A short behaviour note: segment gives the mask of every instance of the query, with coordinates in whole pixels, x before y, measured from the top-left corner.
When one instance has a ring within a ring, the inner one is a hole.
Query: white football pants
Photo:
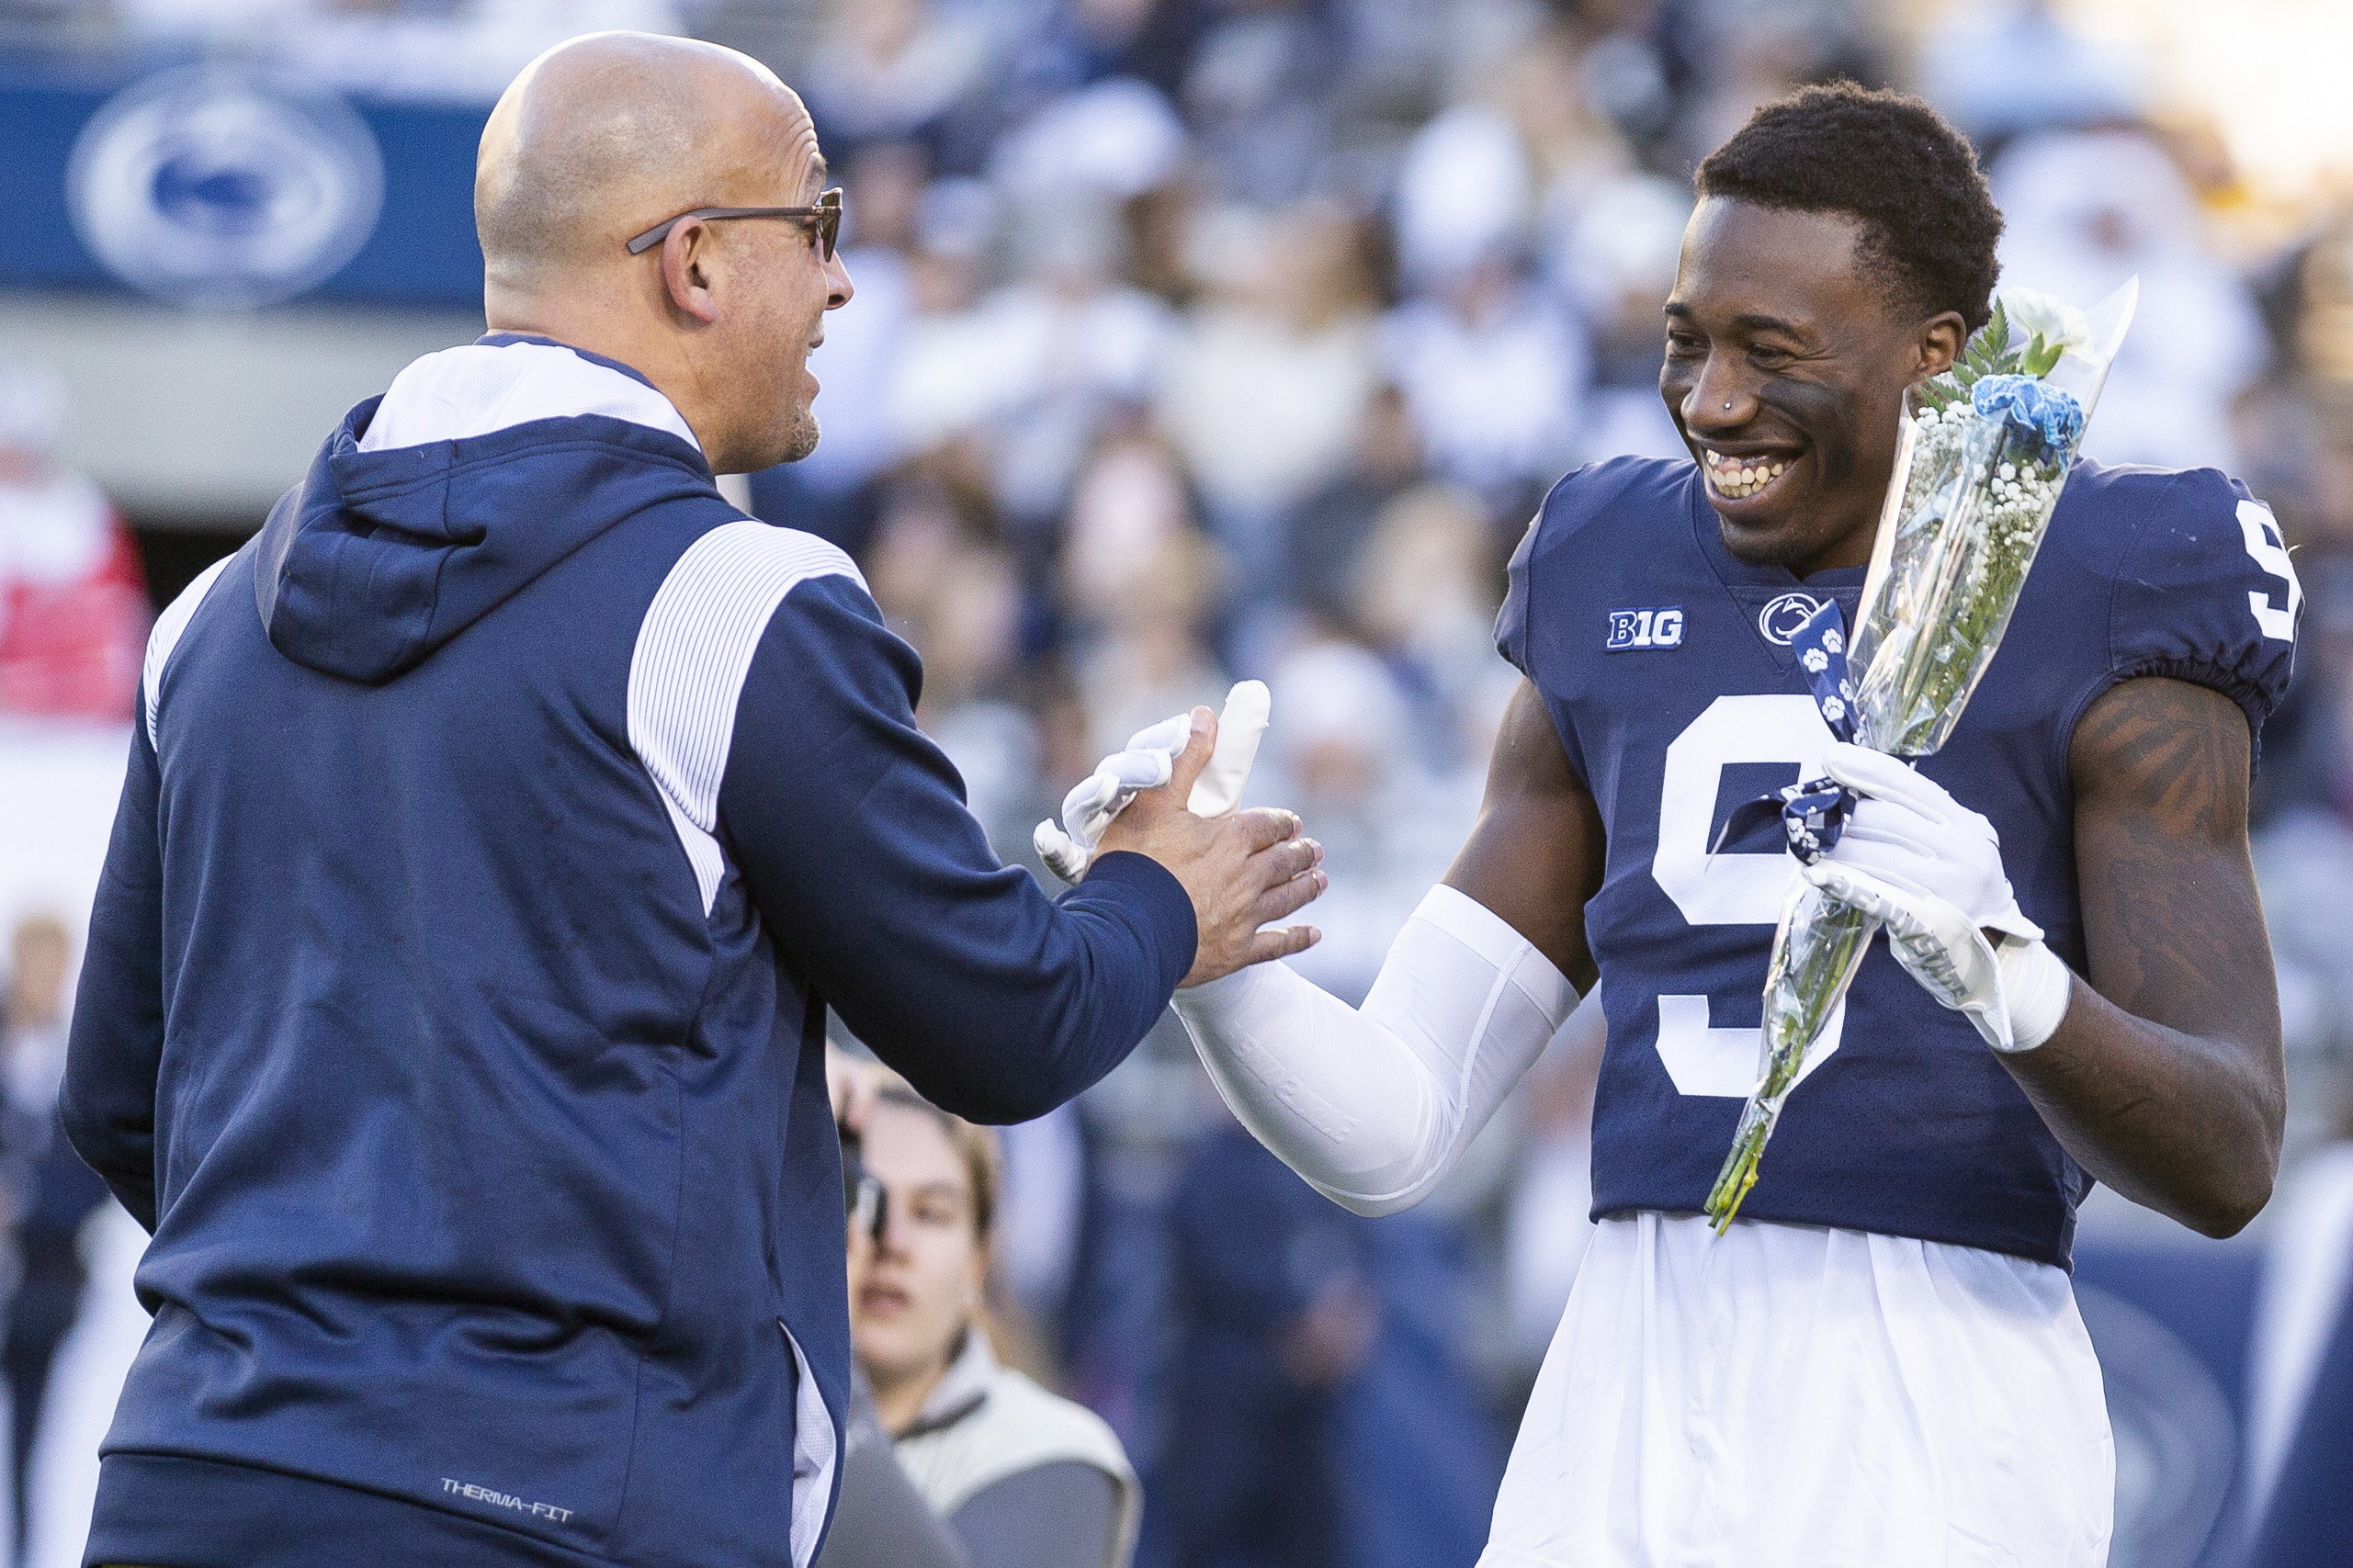
[[[1741,1221],[1719,1239],[1703,1217],[1644,1213],[1600,1223],[1535,1385],[1501,1486],[1483,1568],[2100,1568],[2108,1557],[2115,1462],[2098,1367],[2064,1269],[1974,1248],[1849,1231]]]

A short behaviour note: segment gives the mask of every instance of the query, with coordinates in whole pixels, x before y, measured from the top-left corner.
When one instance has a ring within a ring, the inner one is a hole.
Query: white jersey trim
[[[695,874],[707,917],[726,869],[716,834],[718,795],[729,760],[736,715],[752,659],[777,607],[796,586],[813,579],[839,575],[865,585],[852,559],[835,546],[809,535],[747,519],[711,529],[679,557],[649,606],[633,651],[626,702],[629,740],[662,795]]]
[[[832,1474],[842,1445],[831,1412],[826,1407],[810,1363],[787,1325],[779,1317],[778,1324],[795,1361],[797,1374],[793,1475],[788,1542],[794,1568],[810,1568],[831,1497]]]
[[[232,556],[221,558],[199,573],[158,617],[151,632],[143,662],[141,685],[145,726],[152,748],[160,750],[158,718],[160,689],[166,665],[197,611]]]
[[[699,452],[701,447],[688,424],[666,397],[643,382],[565,347],[534,343],[469,344],[429,354],[411,364],[393,379],[357,446],[368,452],[474,437],[539,420],[596,415],[657,429],[677,436]]]

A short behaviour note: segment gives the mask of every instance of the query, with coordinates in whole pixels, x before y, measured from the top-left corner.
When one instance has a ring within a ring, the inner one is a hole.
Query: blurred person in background
[[[1592,1121],[1595,1087],[1607,1036],[1607,1021],[1598,1003],[1579,1008],[1529,1071],[1524,1100],[1528,1133],[1505,1197],[1501,1266],[1505,1328],[1512,1374],[1531,1383],[1563,1318],[1566,1303],[1592,1235]]]
[[[1344,595],[1329,616],[1281,653],[1269,674],[1283,716],[1268,734],[1261,787],[1298,801],[1316,823],[1330,886],[1317,906],[1321,942],[1300,960],[1318,983],[1352,1001],[1364,996],[1396,932],[1457,850],[1464,825],[1476,815],[1481,767],[1513,682],[1491,655],[1498,548],[1482,506],[1458,485],[1428,480],[1397,491],[1375,513],[1358,550],[1341,565]]]
[[[1357,1559],[1346,1528],[1347,1461],[1341,1404],[1346,1383],[1362,1369],[1381,1329],[1380,1310],[1365,1276],[1363,1222],[1317,1197],[1228,1120],[1196,1147],[1169,1203],[1171,1278],[1166,1307],[1172,1338],[1166,1371],[1169,1432],[1148,1492],[1146,1560],[1151,1568],[1217,1568],[1231,1562],[1272,1568],[1350,1568]]]
[[[1351,626],[1403,682],[1419,709],[1416,746],[1432,772],[1475,771],[1486,754],[1512,682],[1492,658],[1492,631],[1501,570],[1510,540],[1490,526],[1477,498],[1458,485],[1431,480],[1403,491],[1383,506],[1362,552],[1352,564]]]
[[[103,1182],[82,1162],[58,1130],[58,1089],[64,1064],[72,940],[62,921],[37,915],[20,921],[14,933],[0,1021],[0,1162],[12,1216],[17,1281],[6,1306],[6,1345],[0,1348],[10,1402],[10,1486],[16,1548],[21,1553],[29,1517],[28,1479],[55,1353],[79,1314],[85,1275],[80,1244],[84,1224],[107,1197]]]
[[[1187,249],[1203,293],[1176,336],[1157,394],[1156,417],[1200,490],[1210,529],[1234,562],[1238,590],[1247,600],[1261,602],[1286,593],[1282,515],[1340,470],[1354,443],[1378,378],[1377,303],[1359,220],[1334,203],[1316,201],[1269,213],[1227,207],[1203,213]]]
[[[1476,813],[1478,749],[1492,739],[1492,709],[1485,736],[1473,717],[1476,704],[1458,702],[1429,686],[1409,693],[1392,663],[1352,637],[1335,634],[1307,642],[1284,656],[1268,677],[1284,717],[1270,729],[1263,751],[1265,774],[1250,791],[1282,792],[1315,821],[1330,886],[1317,904],[1320,942],[1299,960],[1317,983],[1351,1000],[1361,999],[1374,980],[1391,940],[1457,849],[1463,823]]]
[[[1005,48],[1004,30],[988,6],[919,0],[855,0],[830,8],[831,35],[809,62],[811,109],[828,134],[850,148],[872,141],[913,141],[923,146],[935,168],[956,174],[972,174],[986,153],[993,119],[980,87]]]
[[[814,1568],[973,1568],[963,1543],[908,1477],[881,1423],[870,1385],[854,1359],[850,1406],[845,1423],[839,1501]],[[871,1267],[886,1207],[881,1185],[864,1167],[861,1126],[885,1077],[879,1070],[829,1045],[826,1066],[843,1157],[846,1276],[853,1292]]]
[[[1024,853],[1034,812],[1040,741],[1034,718],[1009,697],[1009,682],[1019,658],[1028,602],[1018,564],[996,535],[987,495],[956,480],[945,465],[917,465],[880,489],[878,520],[865,557],[868,583],[892,630],[909,641],[922,660],[925,676],[917,721],[955,763],[967,786],[967,806],[1002,853]]]
[[[130,717],[150,618],[143,572],[132,538],[96,485],[60,464],[55,454],[68,415],[62,382],[48,370],[0,359],[0,716],[123,720]]]
[[[1225,563],[1196,525],[1186,475],[1163,441],[1138,424],[1112,434],[1089,457],[1077,483],[1065,525],[1061,562],[1062,599],[1071,620],[1072,661],[1097,753],[1114,748],[1126,736],[1189,704],[1218,701],[1227,682],[1205,636],[1205,616],[1222,584]]]
[[[1051,96],[1107,78],[1128,77],[1145,82],[1168,97],[1176,96],[1201,34],[1217,9],[1213,0],[1048,0],[1037,8],[1036,20],[1018,46],[1012,75],[1012,93],[1017,101]]]
[[[1282,525],[1286,558],[1283,588],[1296,604],[1336,630],[1350,622],[1356,573],[1363,550],[1386,503],[1424,475],[1420,437],[1401,393],[1393,382],[1383,382],[1365,401],[1347,462],[1335,476],[1292,509]]]
[[[2019,135],[2035,131],[2120,124],[2138,119],[2147,105],[2146,72],[2135,54],[2088,36],[2051,0],[1983,0],[1943,6],[1922,39],[1918,57],[1927,93],[1983,150],[1997,151]],[[2017,70],[2017,62],[2032,60],[2032,70]]]
[[[1584,401],[1578,444],[1580,457],[1589,461],[1614,456],[1670,457],[1680,449],[1679,438],[1656,393],[1657,323],[1672,285],[1691,202],[1689,187],[1655,175],[1636,173],[1609,177],[1558,217],[1547,234],[1546,282],[1575,309],[1594,347],[1594,382]]]
[[[2238,1496],[2246,1568],[2293,1568],[2353,1561],[2353,1509],[2347,1509],[2345,1482],[2353,1472],[2353,1095],[2340,1074],[2319,1110],[2325,1122],[2314,1145],[2282,1183],[2251,1333],[2245,1470]],[[2346,920],[2340,903],[2335,921],[2341,942]]]
[[[2246,285],[2206,247],[2195,194],[2165,148],[2144,131],[2118,130],[2037,134],[2014,141],[1991,166],[1989,178],[2007,221],[2002,245],[2003,282],[2083,305],[2097,300],[2137,274],[2141,292],[2133,324],[2106,380],[2084,450],[2104,463],[2238,469],[2232,406],[2265,367],[2269,353],[2264,328]]]
[[[1431,469],[1473,490],[1499,512],[1521,513],[1575,458],[1579,404],[1590,372],[1589,351],[1579,323],[1524,276],[1533,194],[1526,153],[1510,121],[1495,110],[1462,105],[1441,114],[1417,133],[1398,173],[1396,201],[1400,265],[1410,294],[1383,322],[1384,370],[1403,391],[1421,432]]]
[[[1142,1495],[1125,1450],[1100,1417],[998,1361],[988,1319],[995,1234],[1003,1190],[996,1134],[941,1111],[901,1086],[884,1088],[861,1120],[861,1158],[881,1191],[873,1245],[850,1278],[853,1348],[903,1470],[962,1540],[976,1568],[1125,1568],[1134,1549]]]
[[[1051,533],[1091,444],[1126,411],[1145,405],[1165,354],[1171,323],[1165,305],[1118,280],[1122,229],[1106,200],[1076,197],[1018,208],[1010,228],[1014,279],[966,310],[923,313],[911,324],[894,394],[894,411],[909,450],[921,451],[964,438],[974,441],[1008,526],[1034,540]]]
[[[1284,717],[1269,729],[1256,787],[1282,790],[1316,826],[1331,886],[1317,903],[1317,923],[1323,938],[1306,960],[1316,981],[1339,996],[1360,999],[1374,976],[1392,937],[1428,883],[1413,879],[1428,868],[1399,853],[1399,840],[1415,835],[1417,825],[1406,806],[1423,761],[1411,736],[1411,706],[1392,672],[1377,655],[1343,634],[1318,638],[1290,652],[1270,671],[1269,682]]]
[[[1326,171],[1334,149],[1334,100],[1348,64],[1345,9],[1316,0],[1222,0],[1210,7],[1213,17],[1194,45],[1179,99],[1196,131],[1215,196],[1258,207],[1280,207],[1307,193]]]
[[[226,55],[262,56],[291,75],[339,90],[417,99],[449,99],[489,104],[528,60],[571,35],[618,28],[675,34],[708,0],[114,0],[106,9],[142,43],[191,44]]]
[[[1464,1292],[1459,1248],[1452,1229],[1422,1215],[1379,1226],[1321,1200],[1228,1118],[1197,1145],[1169,1202],[1171,1342],[1164,1371],[1167,1431],[1148,1489],[1144,1560],[1153,1568],[1415,1568],[1470,1562],[1483,1536],[1500,1458],[1465,1373],[1455,1335]]]
[[[1703,0],[1699,3],[1661,9],[1675,51],[1692,65],[1671,135],[1683,159],[1695,163],[1733,135],[1758,107],[1809,84],[1846,82],[1877,86],[1886,78],[1868,0]]]

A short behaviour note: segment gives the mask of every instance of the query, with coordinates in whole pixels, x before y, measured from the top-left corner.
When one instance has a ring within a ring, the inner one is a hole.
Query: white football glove
[[[2065,965],[2043,944],[2042,930],[2020,912],[2001,863],[1997,834],[1989,821],[1901,761],[1862,747],[1838,742],[1828,750],[1827,772],[1862,795],[1836,847],[1804,873],[1814,886],[1883,920],[1897,961],[1942,1005],[1963,1012],[1992,1048],[2008,1054],[2032,1049],[2045,1043],[2065,1016],[2072,982]],[[1999,932],[1998,947],[1985,933]]]
[[[2044,933],[2019,910],[2002,863],[1998,836],[1989,819],[1960,804],[1942,786],[1897,758],[1858,745],[1838,741],[1826,754],[1826,770],[1834,780],[1861,795],[1838,843],[1827,852],[1829,860],[1951,902],[1978,926],[2036,941]]]
[[[1190,713],[1179,715],[1136,733],[1124,750],[1106,758],[1064,798],[1061,822],[1042,821],[1034,831],[1034,844],[1042,861],[1068,884],[1080,882],[1105,829],[1141,790],[1165,785],[1171,776],[1173,758],[1191,739]],[[1236,809],[1271,714],[1271,694],[1263,682],[1245,681],[1230,688],[1212,755],[1188,796],[1187,808],[1201,818],[1221,817]]]

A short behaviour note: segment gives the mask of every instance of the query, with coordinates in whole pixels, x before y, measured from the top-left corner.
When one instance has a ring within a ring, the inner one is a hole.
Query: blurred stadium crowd
[[[2273,1262],[2246,1385],[2224,1384],[2258,1476],[2297,1388],[2293,1326],[2343,1286],[2353,1154],[2353,186],[2257,210],[2213,126],[2154,95],[2129,58],[2070,30],[2061,9],[1810,0],[580,0],[330,4],[293,0],[0,0],[6,43],[61,54],[132,44],[263,57],[348,92],[483,102],[547,42],[599,26],[697,33],[764,57],[808,96],[849,205],[843,243],[857,298],[827,323],[816,457],[748,480],[752,511],[845,544],[927,670],[921,719],[957,763],[1001,855],[1029,863],[1029,828],[1130,731],[1255,676],[1273,684],[1275,716],[1253,796],[1298,807],[1329,851],[1322,943],[1299,964],[1341,996],[1361,997],[1396,930],[1463,840],[1511,673],[1488,646],[1505,558],[1546,487],[1575,464],[1619,454],[1682,455],[1654,384],[1692,165],[1760,101],[1838,75],[1922,90],[1977,140],[2007,220],[2005,278],[2086,302],[2137,272],[2142,311],[2087,441],[2102,460],[2229,468],[2277,509],[2310,599],[2291,701],[2265,735],[2256,852],[2279,966],[2293,1084],[2289,1180],[2258,1237],[2299,1239]],[[1509,1434],[1583,1247],[1589,1055],[1572,1028],[1451,1184],[1412,1215],[1367,1223],[1320,1201],[1230,1123],[1172,1023],[1077,1106],[1008,1134],[1000,1337],[1114,1424],[1148,1483],[1144,1563],[1468,1563],[1477,1551]],[[19,365],[0,382],[0,752],[36,753],[41,728],[127,718],[150,606],[198,566],[121,527],[96,490],[50,460],[70,412],[53,377]],[[73,1233],[95,1200],[41,1136],[62,1028],[58,928],[31,918],[17,933],[6,996],[0,1159],[21,1261],[5,1366],[23,1408],[82,1285]],[[2193,1562],[2213,1508],[2183,1554],[2131,1511],[2166,1504],[2119,1421],[2126,1495],[2117,1562]],[[2087,1280],[2100,1246],[2230,1257],[2103,1195],[2086,1211]]]

